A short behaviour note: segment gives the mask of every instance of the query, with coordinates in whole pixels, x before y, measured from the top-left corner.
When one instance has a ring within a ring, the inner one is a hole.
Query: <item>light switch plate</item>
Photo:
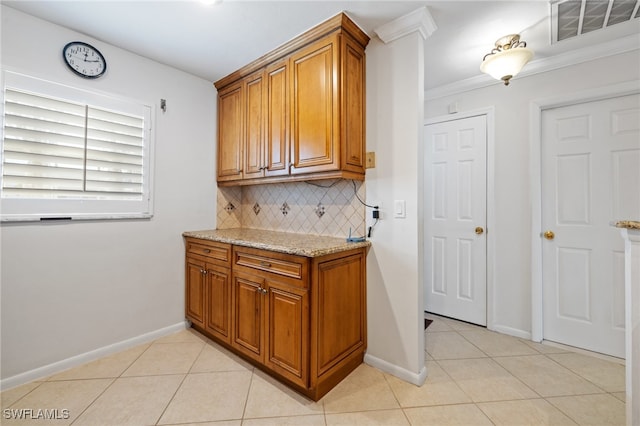
[[[405,200],[395,200],[394,203],[394,218],[406,218],[406,204]]]

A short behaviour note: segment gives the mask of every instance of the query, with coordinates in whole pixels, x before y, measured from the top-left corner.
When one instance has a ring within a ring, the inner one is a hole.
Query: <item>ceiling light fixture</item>
[[[520,40],[519,34],[511,34],[498,39],[495,43],[495,47],[491,52],[484,56],[480,69],[484,73],[491,75],[495,79],[504,81],[505,86],[509,84],[511,78],[518,74],[522,69],[526,63],[528,63],[533,56],[533,50],[526,48],[526,42]]]

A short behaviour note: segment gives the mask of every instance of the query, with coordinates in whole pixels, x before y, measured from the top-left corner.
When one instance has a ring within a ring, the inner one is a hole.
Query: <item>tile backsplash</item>
[[[342,237],[346,237],[351,229],[352,236],[365,236],[366,210],[355,195],[365,200],[365,186],[362,181],[336,180],[267,184],[237,187],[218,187],[217,200],[217,229],[241,227]]]

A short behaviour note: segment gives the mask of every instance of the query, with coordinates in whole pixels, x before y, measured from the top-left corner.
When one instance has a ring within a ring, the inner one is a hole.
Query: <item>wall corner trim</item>
[[[425,6],[378,27],[374,31],[382,41],[386,44],[405,36],[415,31],[417,32],[426,40],[431,34],[437,30],[437,26],[426,6]]]
[[[109,345],[40,367],[0,380],[0,390],[4,391],[29,382],[47,377],[98,359],[133,347],[177,332],[190,327],[186,321],[181,322]]]
[[[427,369],[424,365],[418,373],[412,372],[383,360],[367,353],[364,357],[364,362],[369,365],[382,371],[397,377],[402,380],[418,386],[422,386],[427,378]]]

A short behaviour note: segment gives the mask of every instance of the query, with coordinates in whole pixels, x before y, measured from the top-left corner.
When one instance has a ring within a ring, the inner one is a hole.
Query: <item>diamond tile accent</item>
[[[257,215],[260,213],[261,209],[260,204],[256,202],[253,207],[253,210],[256,216]]]
[[[286,201],[282,204],[282,205],[280,209],[283,215],[287,215],[290,209],[290,208]]]
[[[218,204],[217,221],[219,229],[241,227],[342,237],[347,236],[351,227],[352,235],[365,236],[366,222],[366,209],[355,197],[353,181],[348,180],[329,180],[311,183],[293,182],[218,188]],[[365,186],[363,182],[355,182],[358,196],[365,201]],[[224,208],[230,201],[236,208],[231,214],[227,213]],[[255,210],[259,207],[259,215]],[[283,208],[286,203],[287,208]]]

